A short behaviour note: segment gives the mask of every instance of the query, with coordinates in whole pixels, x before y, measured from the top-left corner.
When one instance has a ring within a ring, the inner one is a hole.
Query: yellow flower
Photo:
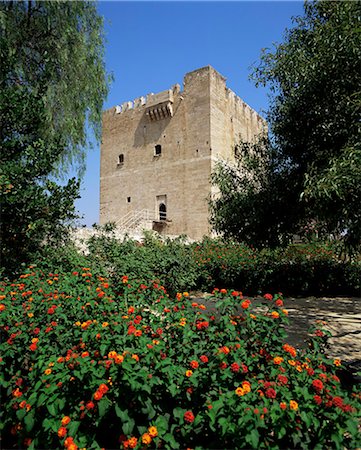
[[[185,374],[187,377],[191,377],[193,373],[193,371],[191,370],[187,370],[185,373]]]
[[[282,309],[282,312],[286,315],[288,315],[288,310],[284,309]]]
[[[149,433],[144,433],[142,436],[142,443],[146,445],[149,445],[151,443],[152,439]]]
[[[334,365],[337,366],[341,366],[341,364],[342,364],[340,359],[335,359],[334,361]]]
[[[187,292],[183,292],[183,296],[185,297],[189,297],[189,293]]]
[[[295,411],[298,410],[298,403],[296,401],[292,400],[290,402],[290,409]]]
[[[240,387],[239,387],[237,388],[236,388],[235,392],[238,396],[242,396],[246,394],[246,390],[244,388]]]
[[[32,313],[28,313],[28,317],[31,318],[35,315]]]
[[[156,427],[154,426],[152,426],[148,428],[148,432],[150,436],[154,438],[155,437],[158,435],[158,432]]]
[[[279,318],[279,313],[275,311],[274,310],[271,314],[272,317],[275,318]]]
[[[295,366],[296,364],[297,363],[293,360],[288,360],[288,362],[291,366]]]
[[[252,314],[250,314],[250,318],[255,319],[256,319],[256,315]]]
[[[282,363],[285,360],[282,357],[278,356],[276,358],[275,356],[273,360],[274,364],[278,365]]]
[[[47,369],[43,372],[47,375],[50,375],[52,371],[51,369]]]
[[[82,324],[80,323],[82,322],[79,321],[75,322],[76,327],[77,326],[80,326]]]
[[[108,326],[110,324],[107,322],[103,322],[102,327],[104,328]]]
[[[302,367],[301,366],[297,366],[296,369],[298,372],[302,372]]]

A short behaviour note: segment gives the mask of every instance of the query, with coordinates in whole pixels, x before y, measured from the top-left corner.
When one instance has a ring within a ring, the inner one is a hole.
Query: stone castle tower
[[[252,141],[255,136],[267,130],[266,122],[234,93],[226,87],[225,78],[210,66],[185,74],[183,92],[178,84],[165,91],[141,97],[103,112],[103,129],[101,151],[100,205],[100,223],[115,222],[124,228],[145,225],[167,235],[185,234],[194,239],[200,239],[205,235],[210,235],[208,200],[212,192],[210,176],[218,160],[224,160],[231,164],[235,162],[235,147],[241,141]]]

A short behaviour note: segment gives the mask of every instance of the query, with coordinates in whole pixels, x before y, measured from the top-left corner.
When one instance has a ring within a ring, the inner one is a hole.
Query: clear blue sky
[[[303,15],[303,1],[281,1],[185,2],[166,1],[154,2],[149,1],[139,2],[110,1],[98,3],[98,11],[105,19],[105,31],[107,42],[105,55],[107,70],[113,74],[114,78],[104,109],[152,92],[156,93],[166,89],[177,83],[181,84],[185,73],[209,64],[227,78],[227,85],[252,107],[260,113],[268,108],[268,98],[266,89],[257,88],[248,80],[251,65],[257,62],[262,48],[270,48],[275,42],[282,42],[285,29],[292,27],[292,16]],[[99,196],[100,152],[99,143],[88,152],[86,173],[82,184],[81,198],[76,204],[78,211],[84,217],[79,222],[88,226],[99,222]]]

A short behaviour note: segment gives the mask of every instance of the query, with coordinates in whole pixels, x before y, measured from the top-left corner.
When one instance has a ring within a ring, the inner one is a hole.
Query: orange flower
[[[192,368],[193,369],[197,369],[199,366],[199,364],[196,360],[192,360],[190,363],[190,365]]]
[[[139,356],[137,354],[133,354],[132,356],[132,360],[133,359],[137,361],[139,361]]]
[[[290,353],[292,357],[296,357],[297,351],[294,347],[288,344],[284,344],[283,347],[283,348],[286,352]]]
[[[149,433],[144,433],[142,437],[142,443],[146,445],[149,445],[151,443],[152,439],[152,438]]]
[[[3,304],[0,304],[0,311],[4,311],[6,308],[7,307]]]
[[[102,327],[104,328],[108,326],[110,324],[107,322],[103,322]]]
[[[334,361],[334,365],[338,367],[342,365],[340,364],[342,364],[340,359],[335,359]]]
[[[65,439],[64,443],[64,447],[66,448],[70,447],[68,446],[74,443],[73,441],[73,437],[69,437]]]
[[[223,347],[219,348],[219,352],[222,353],[226,354],[230,353],[230,349],[226,346],[221,346]]]
[[[235,392],[238,396],[242,396],[246,394],[246,392],[244,388],[240,387],[239,387],[237,388],[236,388]]]
[[[148,432],[151,437],[153,438],[157,436],[158,434],[157,428],[154,426],[152,426],[148,428]]]
[[[295,366],[296,364],[297,363],[293,360],[288,360],[288,362],[291,366]]]
[[[47,369],[44,371],[45,375],[49,375],[53,372],[52,371],[51,369]]]
[[[69,450],[78,450],[78,446],[73,442],[69,444],[67,448]]]
[[[286,315],[288,315],[288,310],[284,309],[282,309],[282,312]]]
[[[16,388],[12,393],[14,397],[18,398],[22,396],[23,395],[22,392],[18,389],[20,388]]]
[[[67,433],[67,429],[65,427],[61,427],[59,428],[57,433],[59,438],[63,438],[65,437]]]
[[[134,332],[134,336],[138,337],[142,335],[142,330],[137,330]]]
[[[64,416],[61,421],[61,423],[64,427],[65,426],[70,423],[71,419],[69,416]]]
[[[116,364],[119,364],[123,362],[124,361],[124,357],[121,355],[117,354],[114,360]]]
[[[24,399],[21,403],[20,401],[19,407],[22,409],[26,407],[26,402]]]
[[[279,318],[279,313],[275,311],[274,310],[271,314],[272,317],[275,318]]]
[[[108,353],[108,358],[111,359],[115,359],[117,355],[117,352],[113,351],[112,351]]]
[[[180,300],[182,298],[182,294],[181,293],[177,293],[176,296],[177,300]]]
[[[298,410],[298,403],[296,401],[292,400],[290,402],[290,409],[295,411]]]
[[[256,319],[256,315],[252,314],[250,314],[250,319],[251,317],[254,321]]]
[[[103,394],[99,391],[97,390],[94,394],[93,396],[95,400],[99,401],[103,396]]]
[[[277,356],[276,358],[275,356],[273,360],[274,364],[279,365],[285,360],[281,357]]]
[[[135,448],[137,445],[137,438],[135,437],[131,437],[128,441],[128,446],[131,448]]]
[[[187,370],[185,373],[185,374],[187,377],[191,377],[193,373],[193,371],[191,370]]]
[[[98,391],[102,393],[102,394],[106,394],[104,393],[108,392],[109,388],[105,385],[107,384],[104,384],[104,383],[100,385],[98,389]]]
[[[243,381],[242,383],[242,387],[245,392],[247,393],[251,391],[251,386],[250,382],[246,381]]]

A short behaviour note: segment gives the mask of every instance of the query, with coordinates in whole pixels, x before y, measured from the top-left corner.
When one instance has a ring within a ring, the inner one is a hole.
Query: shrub
[[[55,273],[47,274],[32,268],[15,283],[1,285],[0,310],[2,388],[1,405],[1,424],[5,446],[17,445],[32,448],[132,448],[327,448],[354,448],[358,446],[357,411],[360,405],[359,396],[342,389],[336,370],[343,365],[339,360],[330,360],[322,353],[325,331],[318,327],[308,349],[301,351],[287,344],[283,327],[287,322],[287,314],[280,296],[265,295],[264,305],[255,307],[237,291],[216,290],[208,306],[191,301],[187,292],[177,294],[172,301],[163,287],[155,283],[143,284],[123,276],[117,284],[95,275],[87,267],[62,275]]]

